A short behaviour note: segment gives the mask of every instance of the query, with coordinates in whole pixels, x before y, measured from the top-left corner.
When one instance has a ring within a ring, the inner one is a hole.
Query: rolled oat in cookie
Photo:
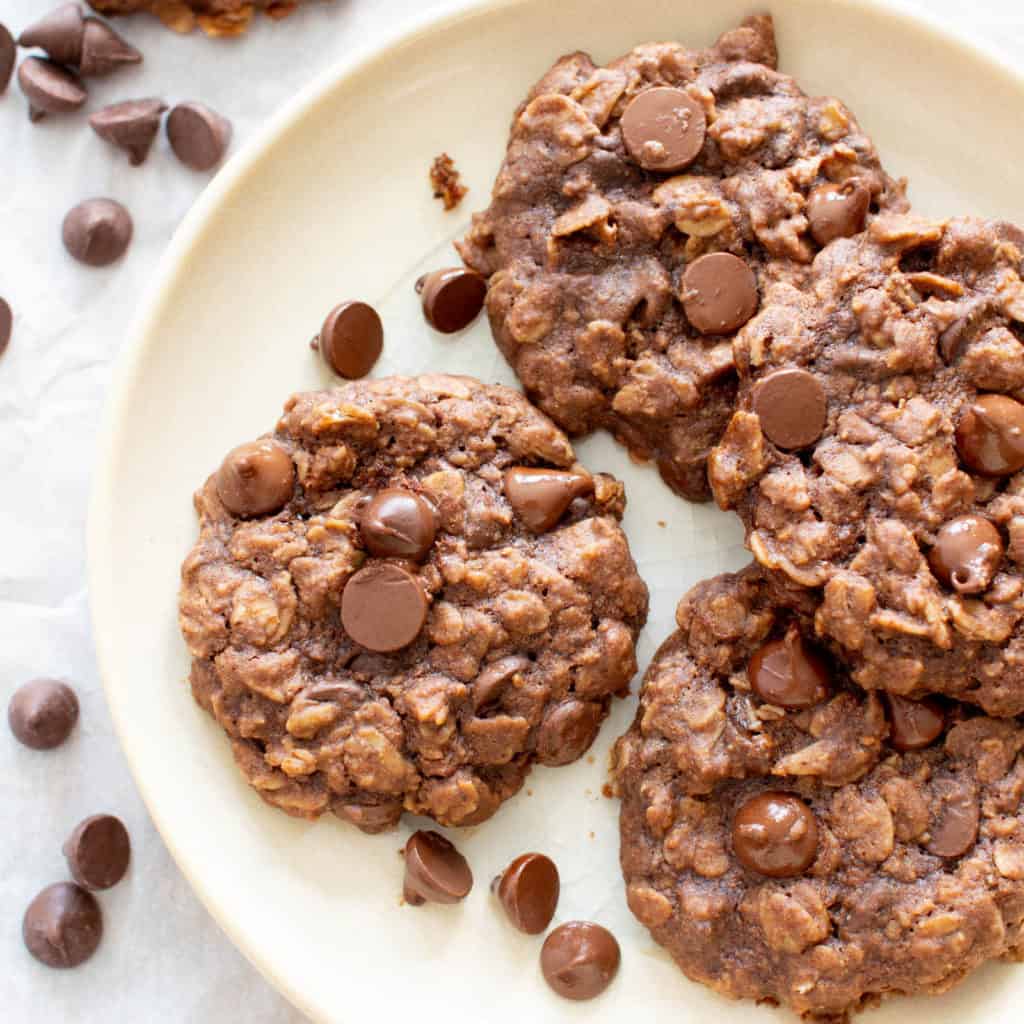
[[[944,992],[988,958],[1019,955],[1024,941],[1024,817],[1020,805],[1024,782],[1024,726],[1020,719],[993,719],[954,701],[916,703],[863,690],[814,642],[814,593],[752,567],[699,584],[678,604],[678,631],[663,644],[645,676],[635,723],[614,748],[613,777],[621,803],[621,861],[630,909],[689,977],[731,997],[783,1004],[814,1020],[838,1021],[888,995]]]
[[[749,18],[707,50],[693,50],[676,43],[650,43],[601,68],[584,52],[562,57],[533,88],[514,116],[508,149],[487,210],[475,215],[471,230],[457,247],[468,265],[490,279],[487,305],[495,340],[532,399],[572,436],[606,428],[637,457],[655,462],[668,485],[686,498],[707,499],[706,456],[728,422],[737,392],[730,336],[755,313],[771,279],[800,279],[824,240],[856,233],[880,210],[904,210],[903,186],[885,175],[871,142],[840,100],[806,97],[792,79],[778,72],[771,18]]]
[[[760,312],[737,335],[734,348],[741,379],[739,406],[708,465],[718,504],[738,511],[747,528],[749,546],[760,564],[821,593],[816,632],[840,645],[859,685],[911,697],[934,691],[979,704],[991,715],[1024,714],[1024,287],[1024,232],[1005,223],[960,219],[943,222],[898,215],[877,218],[861,237],[836,240],[818,255],[802,291],[780,282],[765,292]]]
[[[296,816],[314,818],[329,810],[371,833],[393,827],[405,810],[450,825],[477,825],[519,790],[532,764],[563,765],[586,753],[608,711],[612,696],[625,693],[636,669],[635,642],[647,614],[647,589],[638,575],[620,524],[625,498],[620,482],[580,467],[565,436],[517,392],[464,377],[429,375],[364,381],[290,398],[274,434],[234,449],[195,496],[201,536],[182,566],[180,626],[192,657],[191,684],[195,699],[227,731],[239,768],[264,800]]]

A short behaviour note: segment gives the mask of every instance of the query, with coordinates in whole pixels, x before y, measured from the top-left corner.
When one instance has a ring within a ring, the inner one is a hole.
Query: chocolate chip
[[[602,707],[598,704],[569,699],[548,709],[538,731],[536,745],[537,758],[541,763],[551,766],[561,766],[579,759],[591,745],[596,737],[603,715]]]
[[[18,38],[18,45],[27,48],[36,47],[42,49],[56,62],[64,65],[77,66],[80,61],[84,31],[84,22],[81,7],[76,3],[67,3],[58,7],[23,31]]]
[[[961,458],[968,468],[981,475],[995,477],[1012,475],[1024,467],[1024,405],[1004,395],[986,394],[980,396],[965,409],[956,428],[956,443]]]
[[[862,183],[854,179],[840,184],[829,183],[820,186],[812,191],[807,200],[806,213],[812,236],[819,245],[824,246],[839,237],[851,237],[863,230],[871,200],[870,190]]]
[[[17,57],[16,45],[10,31],[0,22],[0,95],[5,92],[9,84],[15,68]]]
[[[291,456],[282,445],[271,439],[261,439],[238,446],[228,453],[217,472],[215,482],[218,494],[225,507],[233,514],[240,517],[262,516],[276,513],[289,502],[294,492],[295,470]]]
[[[529,853],[517,857],[495,881],[494,890],[512,925],[526,934],[534,935],[543,933],[550,923],[556,910],[560,889],[560,882],[557,867],[548,857],[538,853]]]
[[[799,798],[789,793],[769,791],[751,797],[736,811],[732,831],[733,849],[740,862],[750,870],[769,877],[789,877],[801,874],[812,864],[816,856],[818,841],[818,827],[813,811]]]
[[[79,703],[74,691],[64,683],[50,679],[36,679],[23,685],[12,695],[8,708],[8,722],[15,737],[24,745],[37,750],[53,749],[65,742],[78,719]]]
[[[11,338],[13,327],[13,313],[8,303],[2,298],[0,298],[0,356],[2,356],[8,347]]]
[[[417,907],[428,901],[443,904],[456,904],[467,896],[473,886],[473,876],[468,863],[451,842],[435,831],[417,831],[409,838],[404,849],[405,867],[404,897],[407,903]]]
[[[381,320],[375,309],[364,302],[348,301],[336,306],[325,319],[319,337],[319,349],[330,368],[339,375],[348,379],[359,379],[369,373],[380,356],[383,346],[383,328]]]
[[[964,594],[980,593],[989,587],[1002,560],[1004,548],[999,531],[987,518],[969,513],[945,524],[938,533],[935,544],[929,553],[929,563],[934,574],[942,583]]]
[[[690,323],[700,334],[715,335],[732,333],[745,324],[758,311],[759,299],[756,277],[750,267],[739,257],[727,252],[715,252],[701,257],[689,264],[682,278],[682,297],[685,313]]]
[[[782,449],[795,450],[808,447],[820,438],[827,421],[827,400],[823,386],[816,376],[805,370],[797,368],[784,368],[772,372],[755,385],[752,396],[753,410],[759,419],[762,431],[771,442]]]
[[[413,492],[398,488],[389,488],[379,492],[367,503],[360,516],[360,533],[368,552],[378,557],[406,558],[421,562],[433,544],[437,529],[437,515],[433,506],[423,497]]]
[[[130,857],[130,841],[128,833],[122,822],[114,816],[104,814],[89,817],[78,824],[62,848],[72,876],[84,888],[92,890],[108,889],[120,881],[127,870]]]
[[[59,114],[78,110],[87,100],[87,91],[79,78],[69,70],[49,60],[35,57],[24,59],[18,69],[18,82],[29,103],[29,117],[36,122],[48,114]]]
[[[117,201],[106,198],[91,198],[80,203],[69,211],[63,221],[62,236],[65,247],[71,256],[80,262],[93,267],[104,267],[118,260],[127,250],[133,235],[133,223],[129,211]]]
[[[473,322],[482,310],[486,296],[487,287],[485,279],[479,274],[465,268],[459,267],[435,271],[417,281],[417,290],[421,293],[423,313],[428,322],[437,330],[443,333],[454,333],[463,329]]]
[[[584,496],[593,492],[593,479],[587,474],[569,471],[515,467],[504,471],[504,493],[514,512],[532,532],[539,533],[546,532],[556,525],[575,498]]]
[[[748,679],[753,690],[760,698],[768,703],[789,709],[803,709],[811,707],[827,698],[830,691],[831,674],[828,665],[819,653],[803,639],[797,630],[791,628],[782,639],[770,641],[761,646],[750,659],[748,666]]]
[[[542,971],[547,984],[559,995],[570,1000],[579,1001],[594,998],[604,992],[615,977],[621,961],[620,947],[616,939],[607,929],[591,922],[572,921],[561,925],[550,933],[543,944],[540,957]]]
[[[81,48],[81,57],[77,68],[83,77],[104,77],[124,66],[140,64],[144,60],[141,52],[131,45],[106,23],[94,18],[85,19]]]
[[[921,700],[912,700],[891,694],[886,695],[889,710],[890,732],[890,743],[897,751],[906,752],[923,749],[931,745],[942,733],[945,723],[945,714],[941,705],[936,700],[927,697]]]
[[[101,910],[94,896],[76,884],[62,881],[42,890],[29,905],[23,919],[22,935],[26,947],[35,958],[48,966],[59,968],[69,968],[77,966],[89,959],[97,949],[101,939],[103,927]]]
[[[529,669],[531,663],[527,657],[513,655],[502,658],[486,666],[474,680],[472,688],[473,711],[477,713],[488,705],[497,703],[506,687],[515,680],[517,676]]]
[[[927,850],[937,856],[948,858],[959,857],[969,850],[977,838],[980,818],[980,811],[978,798],[972,787],[964,782],[953,778],[940,778],[932,785],[933,821],[929,830],[930,837],[926,845]]]
[[[141,165],[145,160],[158,133],[162,113],[168,108],[161,100],[152,98],[121,102],[106,107],[90,115],[88,120],[90,125],[99,137],[125,151],[128,155],[132,166]]]
[[[425,623],[428,604],[422,587],[414,576],[404,569],[392,563],[371,564],[352,575],[345,587],[342,595],[341,618],[343,627],[354,642],[372,651],[381,652],[393,652],[405,647],[416,639]]]
[[[222,160],[230,142],[232,131],[231,122],[209,108],[197,102],[188,102],[174,106],[167,120],[166,129],[171,148],[182,163],[198,171],[209,171]]]
[[[706,117],[703,106],[683,90],[659,85],[641,92],[628,103],[621,117],[621,129],[625,146],[634,160],[647,170],[658,172],[673,172],[683,169],[694,161],[703,148],[706,131]]]

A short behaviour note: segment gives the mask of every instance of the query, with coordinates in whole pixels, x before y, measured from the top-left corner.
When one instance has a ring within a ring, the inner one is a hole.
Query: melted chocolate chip
[[[978,835],[980,811],[978,798],[972,787],[960,780],[952,778],[939,778],[932,786],[933,808],[933,818],[929,831],[930,837],[927,843],[927,850],[938,857],[951,858],[962,856],[972,847]]]
[[[14,71],[17,59],[17,51],[15,42],[9,30],[0,22],[0,96],[6,91]]]
[[[574,499],[593,492],[593,479],[584,473],[555,470],[516,467],[506,470],[504,477],[504,492],[515,514],[535,533],[543,533],[555,526]]]
[[[787,450],[796,450],[808,447],[818,440],[824,430],[827,418],[827,400],[823,386],[816,376],[805,370],[797,368],[782,368],[771,373],[757,383],[752,393],[752,407],[760,422],[762,432],[774,445]]]
[[[81,8],[78,3],[67,3],[58,7],[23,31],[18,38],[18,44],[25,48],[38,48],[43,50],[57,63],[74,67],[78,65],[81,56],[84,31],[84,21]]]
[[[29,103],[29,117],[36,122],[48,114],[59,114],[71,112],[80,108],[87,101],[87,91],[77,76],[62,66],[43,58],[31,57],[24,60],[18,68],[18,82]]]
[[[929,553],[929,563],[935,576],[944,584],[963,594],[981,593],[989,587],[1002,560],[1004,548],[999,531],[987,518],[969,513],[945,524],[937,535],[935,544]]]
[[[86,889],[97,890],[110,888],[120,881],[127,870],[130,857],[130,840],[126,828],[118,818],[104,814],[86,818],[74,830],[64,845],[63,851],[73,878]]]
[[[171,111],[166,122],[166,131],[172,150],[182,163],[196,171],[209,171],[221,161],[229,145],[232,133],[232,123],[203,104],[195,102],[177,104]]]
[[[437,515],[433,506],[419,494],[399,488],[389,488],[379,492],[367,503],[360,516],[360,533],[367,550],[376,557],[395,557],[422,561],[434,543],[437,529]]]
[[[912,700],[892,694],[886,694],[890,725],[890,743],[897,751],[906,752],[923,749],[931,745],[941,734],[945,725],[945,714],[941,705],[931,697],[920,700]]]
[[[862,183],[854,179],[840,184],[825,184],[813,190],[807,200],[806,213],[812,236],[823,247],[838,237],[852,237],[863,229],[870,206],[871,198],[870,190]]]
[[[489,705],[497,703],[508,685],[513,684],[518,675],[528,670],[531,663],[527,657],[513,655],[501,659],[486,666],[477,677],[473,684],[472,695],[474,711],[478,712]]]
[[[96,18],[86,18],[84,24],[81,48],[81,55],[78,67],[80,74],[85,77],[100,77],[105,76],[123,67],[142,63],[143,57],[140,51],[130,44],[108,25]]]
[[[550,933],[543,944],[540,958],[543,975],[549,986],[559,995],[570,1000],[579,1001],[594,998],[604,992],[615,977],[621,961],[620,947],[614,936],[602,926],[590,922],[572,921],[561,925]]]
[[[326,317],[319,336],[319,349],[325,360],[334,372],[348,379],[358,379],[370,372],[381,354],[383,346],[383,327],[379,315],[369,304],[352,301],[337,305]]]
[[[739,257],[727,252],[714,252],[700,257],[688,266],[682,278],[682,299],[687,319],[697,331],[705,335],[731,334],[745,324],[757,311],[760,299],[755,275],[749,266]]]
[[[417,907],[428,901],[442,904],[455,904],[464,899],[471,890],[473,883],[472,872],[466,860],[450,841],[435,831],[417,831],[409,838],[404,849],[405,867],[404,897],[407,903]]]
[[[142,165],[148,155],[159,130],[161,115],[168,108],[161,100],[153,98],[128,101],[110,105],[90,115],[88,122],[98,136],[127,153],[132,166]]]
[[[706,117],[703,107],[685,91],[673,87],[659,86],[645,90],[634,97],[625,108],[621,120],[621,131],[626,148],[634,160],[647,170],[658,172],[673,172],[683,169],[695,160],[703,148],[706,131]]]
[[[416,639],[425,623],[428,605],[427,598],[418,580],[406,570],[392,563],[371,564],[352,575],[345,587],[342,596],[341,616],[342,624],[352,640],[371,651],[382,652],[393,652],[405,647]]]
[[[276,513],[288,503],[294,493],[295,473],[292,457],[282,445],[271,439],[261,439],[238,446],[228,453],[216,474],[215,483],[218,494],[225,507],[233,514],[240,517],[252,517]]]
[[[1024,405],[1004,395],[986,394],[980,396],[966,407],[956,428],[956,443],[961,459],[970,470],[982,475],[996,477],[1012,475],[1024,467]]]
[[[831,675],[828,664],[812,646],[806,643],[796,629],[790,629],[782,639],[767,642],[754,653],[748,664],[748,678],[752,689],[760,698],[768,703],[789,709],[802,709],[811,707],[827,698],[830,691]]]
[[[14,736],[24,745],[37,750],[52,749],[62,744],[68,737],[79,717],[79,703],[74,691],[64,683],[50,679],[36,679],[21,686],[12,696],[8,706],[8,722]]]
[[[97,949],[101,939],[103,927],[101,910],[94,896],[76,884],[64,882],[49,886],[38,894],[28,907],[23,918],[22,935],[26,947],[35,958],[48,966],[59,968],[69,968],[77,966],[89,959]]]
[[[499,901],[513,926],[527,934],[534,935],[543,933],[550,923],[556,910],[560,889],[560,882],[557,867],[548,857],[538,853],[529,853],[517,857],[495,881],[494,888]]]
[[[487,287],[485,279],[479,274],[465,268],[459,267],[436,271],[421,278],[417,283],[417,290],[421,293],[424,316],[435,329],[443,333],[454,333],[463,329],[473,322],[482,310],[486,296]]]
[[[62,227],[62,239],[68,253],[81,263],[95,267],[104,267],[120,259],[128,248],[133,235],[133,222],[129,211],[114,199],[94,198],[83,201],[69,211],[64,219]]]
[[[792,794],[781,792],[764,792],[750,798],[736,811],[732,831],[733,849],[740,862],[750,870],[769,877],[792,877],[803,873],[815,860],[818,843],[818,826],[813,812],[802,800]]]
[[[570,699],[549,708],[542,721],[537,736],[536,749],[538,761],[550,766],[561,766],[579,759],[589,748],[596,737],[603,715],[601,705]]]

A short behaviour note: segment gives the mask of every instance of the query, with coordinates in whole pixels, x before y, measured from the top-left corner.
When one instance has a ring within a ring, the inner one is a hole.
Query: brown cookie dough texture
[[[264,799],[294,815],[313,819],[328,810],[372,833],[394,826],[404,809],[449,825],[481,823],[519,789],[532,764],[565,765],[587,751],[615,695],[625,692],[636,669],[634,644],[647,614],[647,594],[619,524],[625,501],[621,483],[578,466],[567,438],[517,392],[462,377],[435,375],[353,382],[335,390],[297,395],[289,400],[273,436],[261,442],[274,456],[237,448],[195,496],[201,536],[181,569],[180,625],[192,656],[191,683],[195,698],[228,733],[239,768]],[[525,468],[564,472],[572,487],[508,494],[506,471]],[[545,502],[559,506],[555,520],[523,519]],[[278,452],[289,456],[295,474],[279,473]],[[355,642],[345,623],[374,649]],[[277,508],[265,511],[271,491]],[[236,509],[225,507],[222,488]]]
[[[816,1019],[836,1020],[887,995],[942,992],[988,958],[1020,953],[1024,915],[1024,827],[1020,807],[1024,770],[1024,726],[1019,720],[986,718],[969,705],[944,703],[945,732],[909,727],[906,701],[894,716],[889,698],[852,685],[840,665],[818,651],[828,666],[828,684],[816,706],[789,710],[758,698],[748,668],[763,646],[799,636],[808,652],[814,643],[814,595],[752,568],[699,584],[677,607],[678,631],[664,643],[646,674],[636,720],[614,750],[614,781],[621,800],[621,860],[630,908],[688,976],[730,996],[781,1003]],[[916,723],[935,716],[934,705]]]
[[[169,28],[181,33],[191,32],[197,25],[209,36],[218,37],[236,36],[245,32],[257,11],[262,11],[274,20],[281,20],[294,12],[304,0],[87,0],[93,9],[107,16],[143,12],[155,15]]]
[[[799,277],[820,247],[817,239],[855,232],[880,209],[904,209],[903,188],[884,174],[873,145],[838,99],[805,97],[791,78],[778,73],[771,18],[755,16],[704,51],[669,42],[644,45],[602,68],[581,52],[563,57],[534,87],[516,113],[505,159],[493,189],[491,207],[475,215],[470,232],[457,247],[467,264],[489,278],[488,310],[495,339],[532,400],[573,436],[606,427],[639,458],[655,461],[669,486],[689,499],[707,499],[706,458],[732,414],[736,392],[731,333],[755,312],[769,279]]]
[[[708,469],[718,504],[738,510],[747,528],[749,545],[759,563],[821,593],[815,624],[818,635],[838,644],[857,684],[911,697],[934,691],[981,705],[990,715],[1024,714],[1024,404],[1024,233],[1008,224],[967,219],[933,222],[896,214],[877,218],[862,237],[836,240],[817,257],[804,292],[780,282],[766,291],[759,314],[737,334],[735,350],[742,381],[738,407]]]

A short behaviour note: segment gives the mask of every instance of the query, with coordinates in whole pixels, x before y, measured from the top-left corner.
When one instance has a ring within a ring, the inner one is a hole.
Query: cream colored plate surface
[[[527,88],[561,52],[582,47],[604,61],[645,40],[676,37],[701,46],[762,4],[728,0],[633,0],[627,5],[587,0],[509,0],[472,4],[337,69],[293,103],[211,185],[171,245],[136,327],[113,394],[91,513],[90,570],[96,637],[109,700],[123,744],[149,809],[178,862],[218,921],[264,974],[312,1017],[325,1022],[607,1020],[767,1021],[779,1012],[729,1003],[685,980],[627,912],[617,867],[616,804],[601,797],[607,748],[631,717],[632,702],[619,704],[590,758],[570,768],[536,771],[524,793],[484,826],[457,837],[477,876],[477,888],[460,908],[400,908],[400,848],[409,829],[371,839],[329,817],[314,825],[294,821],[267,807],[241,782],[220,731],[190,701],[175,608],[178,566],[195,533],[190,495],[229,447],[271,428],[288,393],[329,383],[306,346],[327,309],[342,298],[364,298],[382,311],[388,339],[377,373],[453,370],[513,383],[481,320],[464,336],[447,340],[428,331],[419,314],[412,284],[423,270],[454,261],[450,243],[485,199],[504,147],[510,113]],[[1019,142],[1024,83],[988,57],[874,2],[774,1],[783,67],[811,91],[842,95],[875,138],[890,171],[910,176],[916,206],[929,214],[972,212],[1024,220],[1024,167]],[[650,469],[635,466],[605,438],[581,445],[583,459],[626,480],[630,502],[625,524],[654,601],[641,652],[644,663],[671,627],[675,601],[696,579],[744,564],[740,529],[728,514],[675,500]],[[605,996],[591,1004],[566,1004],[547,992],[536,963],[540,942],[513,933],[493,911],[486,883],[512,856],[536,848],[556,858],[564,879],[558,919],[591,918],[612,927],[624,948],[621,975]],[[1007,1022],[1024,995],[1024,969],[990,967],[940,1004],[924,1000],[893,1004],[870,1018],[876,1024],[943,1019]],[[446,215],[428,195],[425,170],[442,149],[454,154],[472,190],[460,211]]]

